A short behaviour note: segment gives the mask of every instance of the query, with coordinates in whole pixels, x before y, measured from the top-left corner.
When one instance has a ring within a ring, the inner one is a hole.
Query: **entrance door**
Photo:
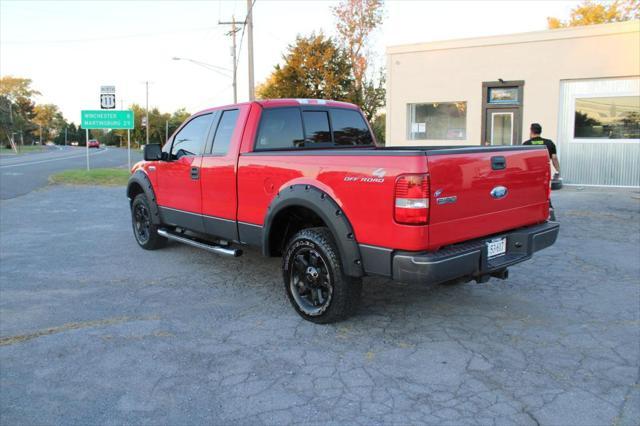
[[[524,81],[507,81],[501,80],[496,82],[487,82],[483,83],[483,87],[482,132],[484,145],[521,145],[522,123],[523,91]]]
[[[516,125],[518,110],[514,109],[487,109],[486,118],[486,137],[485,139],[489,145],[512,145],[520,143],[518,130]]]

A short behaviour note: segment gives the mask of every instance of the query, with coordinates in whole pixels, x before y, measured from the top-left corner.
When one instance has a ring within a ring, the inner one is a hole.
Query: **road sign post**
[[[88,141],[89,129],[124,129],[128,130],[128,163],[130,168],[131,164],[130,141],[130,129],[134,129],[134,112],[131,110],[81,110],[81,127],[86,129],[87,169],[89,171],[89,152]]]
[[[86,133],[85,141],[86,151],[86,168],[88,172],[90,170],[89,153],[89,129],[87,128],[85,129]]]

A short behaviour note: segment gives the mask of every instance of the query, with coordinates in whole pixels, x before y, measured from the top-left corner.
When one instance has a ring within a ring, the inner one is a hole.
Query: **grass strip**
[[[68,170],[51,175],[49,179],[51,183],[59,184],[82,185],[96,185],[117,186],[126,185],[131,173],[127,169],[107,168],[100,168],[87,171],[82,169],[72,170]]]

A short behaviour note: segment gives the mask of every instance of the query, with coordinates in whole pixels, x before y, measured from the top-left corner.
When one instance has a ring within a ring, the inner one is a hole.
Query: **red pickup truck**
[[[145,145],[144,160],[133,167],[127,190],[131,207],[134,236],[141,247],[150,250],[162,247],[167,240],[174,240],[224,255],[239,256],[243,245],[260,247],[264,256],[281,256],[284,285],[293,307],[304,319],[319,323],[339,321],[354,312],[360,295],[363,276],[374,275],[405,282],[433,283],[473,279],[483,283],[491,277],[507,278],[509,266],[531,258],[533,253],[554,244],[560,227],[549,219],[550,171],[545,147],[377,147],[370,128],[359,109],[352,104],[320,100],[284,99],[251,102],[209,109],[191,116],[163,145]]]

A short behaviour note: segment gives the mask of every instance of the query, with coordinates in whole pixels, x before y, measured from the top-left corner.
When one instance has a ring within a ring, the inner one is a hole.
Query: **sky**
[[[184,106],[191,113],[213,106],[231,103],[233,99],[230,72],[219,73],[187,61],[174,61],[173,57],[188,58],[231,70],[231,38],[225,35],[229,30],[228,26],[218,25],[218,20],[245,19],[247,0],[197,1],[35,1],[0,0],[0,74],[31,78],[34,87],[42,93],[35,102],[58,104],[67,120],[78,122],[81,109],[99,109],[100,85],[116,85],[117,106],[135,103],[145,106],[145,81],[149,81],[149,105],[169,113]],[[547,16],[566,18],[578,1],[444,1],[386,0],[384,24],[371,40],[371,55],[378,66],[384,65],[386,47],[400,44],[545,30]],[[331,9],[336,1],[314,0],[256,0],[253,11],[255,79],[256,85],[265,80],[298,34],[307,35],[314,31],[335,36],[335,22]],[[248,101],[247,37],[245,33],[239,53],[238,78],[238,101]]]

